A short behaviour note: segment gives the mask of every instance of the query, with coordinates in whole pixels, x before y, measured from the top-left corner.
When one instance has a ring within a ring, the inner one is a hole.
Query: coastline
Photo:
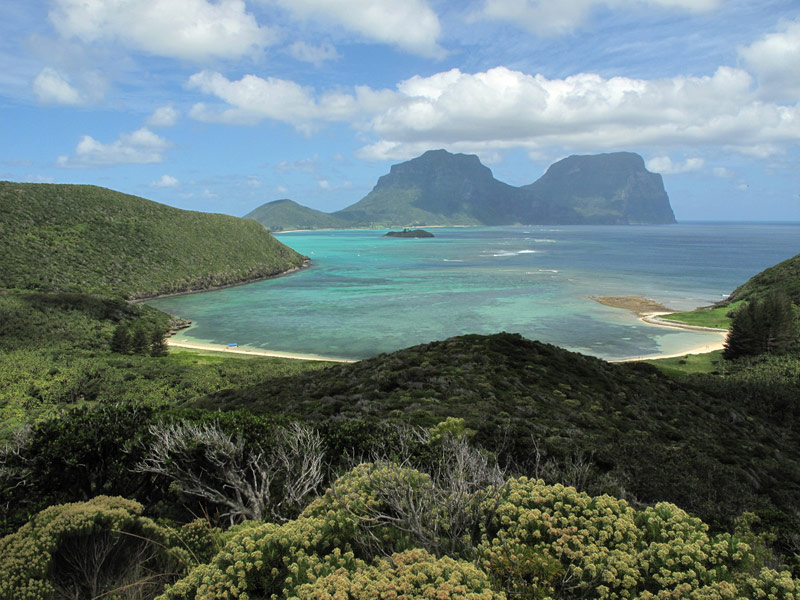
[[[166,341],[168,345],[174,347],[225,353],[232,354],[240,354],[254,356],[299,360],[342,363],[353,363],[358,361],[354,360],[308,354],[292,353],[287,352],[263,350],[235,347],[230,347],[222,345],[202,343],[176,341],[168,338]]]
[[[682,357],[688,355],[704,354],[724,349],[724,344],[728,335],[728,331],[719,329],[692,325],[666,320],[658,317],[676,312],[650,299],[636,296],[625,296],[623,297],[589,297],[593,300],[607,306],[628,310],[635,313],[641,322],[653,326],[706,332],[718,334],[721,338],[718,342],[699,346],[694,346],[684,351],[672,353],[662,353],[633,358],[612,360],[608,362],[619,363]]]
[[[183,291],[144,297],[129,299],[128,301],[133,304],[174,297],[214,291],[236,287],[262,281],[278,278],[295,273],[311,265],[311,258],[305,257],[302,265],[298,267],[292,267],[285,271],[272,275],[263,276],[207,288],[187,290]]]

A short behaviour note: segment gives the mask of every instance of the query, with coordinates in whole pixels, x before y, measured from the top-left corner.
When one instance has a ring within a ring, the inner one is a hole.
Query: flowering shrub
[[[175,573],[188,563],[189,558],[184,550],[169,547],[172,542],[169,532],[141,514],[142,508],[138,503],[120,498],[100,496],[87,502],[56,505],[41,511],[15,533],[0,539],[0,598],[7,600],[48,600],[54,597],[94,598],[116,589],[128,591],[131,597],[122,592],[115,597],[152,598]]]
[[[409,530],[409,520],[396,509],[425,508],[429,520],[421,520],[427,535],[448,535],[446,524],[452,521],[425,496],[436,491],[433,479],[421,472],[388,464],[357,466],[308,507],[297,520],[282,524],[241,525],[211,562],[198,566],[164,593],[162,600],[214,600],[226,598],[281,600],[401,600],[415,598],[436,600],[643,599],[717,600],[747,598],[774,600],[800,600],[800,587],[788,573],[762,568],[758,559],[738,534],[710,536],[706,524],[666,502],[640,511],[610,496],[592,497],[573,488],[520,478],[480,495],[480,538],[476,546],[463,545],[463,553],[437,557],[435,553],[419,546],[425,540]],[[386,489],[405,490],[400,505],[387,500]],[[372,533],[374,545],[362,544],[365,529]]]
[[[299,600],[336,600],[346,598],[357,600],[370,600],[374,598],[418,600],[504,600],[504,595],[491,589],[486,574],[468,562],[445,557],[438,559],[422,548],[392,555],[389,559],[379,559],[369,566],[362,561],[353,561],[352,568],[340,567],[334,570],[327,564],[321,564],[319,571],[328,573],[298,587],[294,596]]]

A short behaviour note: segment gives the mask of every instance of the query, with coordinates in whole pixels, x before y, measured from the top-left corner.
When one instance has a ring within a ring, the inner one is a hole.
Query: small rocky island
[[[415,238],[431,238],[436,237],[431,233],[422,229],[418,229],[410,230],[404,227],[403,231],[389,231],[383,237]]]

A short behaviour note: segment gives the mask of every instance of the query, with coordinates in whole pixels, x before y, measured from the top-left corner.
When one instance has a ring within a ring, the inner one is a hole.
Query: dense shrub
[[[93,598],[112,593],[115,598],[151,598],[158,594],[166,583],[173,580],[191,564],[191,556],[185,549],[173,547],[176,535],[141,515],[142,507],[138,503],[120,498],[99,496],[87,502],[57,505],[40,512],[15,533],[0,539],[0,598],[8,600],[42,600],[76,598]]]

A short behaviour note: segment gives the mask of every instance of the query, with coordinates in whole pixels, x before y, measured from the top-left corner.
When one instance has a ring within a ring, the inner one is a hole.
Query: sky
[[[478,155],[498,179],[515,186],[533,183],[554,162],[569,155],[621,151],[639,152],[650,170],[661,173],[678,221],[800,221],[800,0],[30,0],[0,0],[0,180],[98,185],[182,208],[242,216],[266,202],[284,198],[330,213],[363,198],[392,165],[438,148]]]

